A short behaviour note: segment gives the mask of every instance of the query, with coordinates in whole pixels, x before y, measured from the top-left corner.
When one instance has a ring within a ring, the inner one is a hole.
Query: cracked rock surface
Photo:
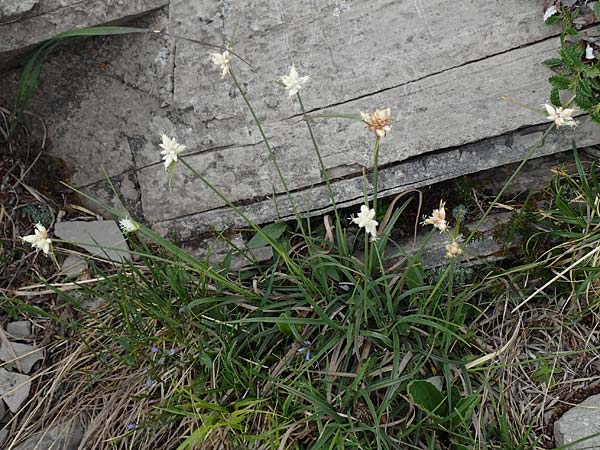
[[[32,107],[47,121],[50,145],[47,152],[66,162],[72,174],[71,183],[114,207],[125,207],[134,218],[153,225],[162,234],[189,240],[212,229],[241,224],[218,197],[182,167],[175,169],[171,190],[160,157],[160,134],[168,134],[187,146],[187,161],[258,224],[291,215],[290,204],[253,120],[231,78],[222,78],[209,59],[210,50],[187,39],[224,45],[239,18],[234,50],[253,66],[234,58],[232,69],[262,122],[298,210],[319,214],[331,207],[298,101],[289,97],[274,81],[295,65],[300,75],[311,75],[301,92],[305,109],[316,114],[356,113],[389,106],[392,110],[392,130],[382,143],[380,155],[380,190],[384,196],[520,160],[542,132],[544,119],[531,111],[500,100],[500,96],[514,97],[524,104],[539,105],[546,101],[550,71],[541,63],[557,52],[560,27],[544,25],[541,9],[521,0],[457,2],[441,0],[406,2],[289,2],[278,8],[263,0],[220,2],[212,0],[177,0],[130,24],[139,27],[167,30],[171,35],[153,33],[90,39],[47,58]],[[373,167],[373,137],[361,122],[328,119],[311,122],[340,207],[362,202],[362,172]],[[549,137],[538,156],[570,150],[571,130]],[[600,144],[600,131],[583,121],[577,132],[581,146]],[[6,74],[9,89],[0,93],[0,104],[13,104],[19,72]],[[160,1],[145,2],[147,10],[161,5]],[[372,189],[370,176],[366,188]]]

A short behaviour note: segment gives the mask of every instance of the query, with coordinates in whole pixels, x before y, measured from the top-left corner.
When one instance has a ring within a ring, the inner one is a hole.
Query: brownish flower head
[[[454,240],[447,244],[446,249],[447,250],[446,257],[451,259],[459,256],[463,254],[463,250],[462,249],[457,241]]]
[[[448,230],[448,224],[446,220],[445,207],[445,203],[441,200],[439,209],[434,209],[431,216],[426,218],[422,223],[422,225],[432,225],[436,228],[441,232]]]
[[[381,110],[376,110],[373,114],[361,113],[361,117],[366,124],[368,129],[375,132],[378,136],[382,138],[386,136],[387,132],[391,130],[390,121],[391,110],[388,106],[388,108]]]

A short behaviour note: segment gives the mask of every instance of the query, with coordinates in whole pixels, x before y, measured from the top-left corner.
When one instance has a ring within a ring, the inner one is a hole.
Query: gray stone
[[[0,400],[0,424],[7,412],[7,409],[4,402]]]
[[[443,391],[444,389],[444,378],[441,376],[433,376],[425,380],[435,386],[439,391]]]
[[[463,267],[482,260],[497,259],[496,255],[500,253],[503,249],[501,244],[496,241],[493,236],[493,231],[499,226],[508,223],[512,213],[507,212],[489,215],[477,230],[482,234],[482,238],[477,240],[473,240],[463,249],[464,254],[457,259],[463,262]],[[446,246],[449,241],[446,235],[434,231],[423,248],[421,255],[423,268],[428,269],[444,266],[448,264],[448,260],[446,256],[447,251]],[[418,239],[416,246],[411,240],[402,244],[403,251],[409,254],[414,254],[418,252],[422,244]],[[473,229],[476,223],[470,223],[466,225],[467,229]]]
[[[0,446],[2,446],[4,444],[8,437],[8,430],[0,430]]]
[[[7,328],[7,333],[12,337],[18,339],[30,339],[32,336],[32,331],[31,322],[27,321],[17,321],[8,323]]]
[[[391,134],[383,140],[380,156],[380,190],[384,196],[519,160],[532,142],[541,135],[543,116],[499,99],[503,94],[535,107],[547,100],[549,70],[540,63],[556,54],[560,27],[543,24],[541,9],[521,0],[460,2],[418,1],[409,9],[401,2],[332,2],[316,5],[309,2],[288,2],[284,8],[273,8],[263,0],[243,2],[216,2],[212,0],[180,0],[146,18],[151,29],[168,25],[169,32],[206,42],[221,43],[239,19],[234,49],[256,67],[254,72],[236,58],[233,65],[266,129],[299,210],[320,214],[331,208],[306,127],[300,119],[298,101],[288,98],[279,86],[271,82],[295,64],[301,75],[310,73],[312,79],[301,93],[307,109],[323,114],[352,113],[391,105],[394,121]],[[118,189],[131,213],[154,224],[159,231],[188,239],[210,230],[244,223],[183,167],[178,166],[169,191],[158,148],[161,133],[172,135],[188,146],[188,161],[257,223],[291,217],[291,209],[251,117],[229,79],[222,80],[206,55],[210,51],[190,41],[147,34],[108,39],[100,50],[88,42],[48,59],[42,72],[44,81],[31,106],[47,120],[50,141],[58,143],[47,150],[72,166],[72,183],[115,206],[119,201],[103,182],[100,167],[120,183]],[[363,170],[372,168],[372,136],[361,123],[335,119],[312,123],[340,207],[362,202]],[[554,134],[537,154],[548,154],[570,149],[571,130]],[[600,130],[586,123],[576,133],[581,146],[600,143]],[[11,74],[8,84],[15,90],[19,74]]]
[[[13,342],[8,343],[4,341],[0,349],[0,361],[9,362],[14,365],[16,369],[23,373],[28,374],[36,363],[44,358],[44,349],[37,349],[32,345]]]
[[[131,214],[141,216],[141,200],[135,162],[149,137],[156,133],[153,122],[155,116],[166,116],[169,111],[161,109],[162,102],[171,102],[174,41],[168,37],[143,33],[123,36],[80,40],[74,46],[64,46],[65,50],[47,57],[42,68],[42,80],[30,104],[30,108],[42,117],[50,131],[49,138],[58,145],[48,146],[45,151],[63,164],[65,172],[70,175],[69,184],[80,188],[112,206],[121,207],[119,196]],[[0,90],[0,105],[13,105],[21,72],[20,68],[2,75],[3,84]],[[131,25],[153,29],[166,27],[169,20],[168,11],[161,9]],[[107,175],[116,190],[116,195],[106,180]],[[86,135],[85,146],[82,146],[82,130]],[[79,125],[74,128],[73,123],[75,116]],[[0,60],[0,72],[4,66]],[[33,123],[33,129],[41,132]]]
[[[84,258],[76,254],[71,254],[61,263],[61,274],[69,278],[75,278],[79,276],[83,271],[87,269],[87,264]]]
[[[226,241],[221,239],[211,239],[200,245],[182,245],[182,249],[186,250],[196,258],[213,263],[221,263],[228,255],[232,248],[230,244]],[[273,257],[273,251],[271,247],[262,247],[248,250],[247,251],[248,258],[236,251],[233,252],[229,269],[235,271],[249,266],[253,264],[249,258],[259,262],[267,261]],[[229,237],[232,244],[238,248],[242,249],[246,249],[247,240],[239,233]]]
[[[87,298],[81,302],[81,307],[88,310],[93,311],[101,307],[106,304],[106,300],[102,298],[94,297],[92,298]]]
[[[11,412],[16,413],[27,399],[29,395],[31,384],[29,376],[14,372],[10,372],[0,367],[0,399],[3,400]]]
[[[74,221],[56,222],[54,229],[55,235],[64,240],[74,245],[85,248],[91,255],[115,261],[126,260],[130,258],[129,249],[126,239],[121,232],[116,222],[112,220],[104,220],[102,221]]]
[[[0,22],[6,22],[17,19],[21,16],[27,13],[32,10],[39,0],[0,0]]]
[[[530,127],[476,143],[420,156],[382,168],[379,173],[379,183],[380,191],[389,196],[411,189],[418,188],[465,175],[519,161],[527,154],[528,148],[539,140],[546,126]],[[158,222],[155,226],[156,230],[163,234],[169,233],[183,240],[192,238],[198,233],[204,233],[214,228],[237,227],[247,225],[236,213],[225,206],[207,211]],[[293,211],[284,193],[267,199],[240,206],[240,210],[256,223],[265,223],[273,220],[275,209],[279,218],[286,220],[293,219]],[[290,195],[300,210],[310,210],[312,215],[319,215],[332,210],[331,204],[326,187],[321,185],[306,191],[295,192]],[[333,190],[338,200],[337,205],[341,207],[347,207],[363,201],[362,190],[365,183],[361,177],[354,177],[333,182]],[[536,157],[547,155],[571,149],[574,132],[563,130],[549,136],[544,146],[535,152]],[[582,146],[592,145],[600,140],[600,129],[596,124],[584,119],[576,132],[578,145]]]
[[[44,41],[61,33],[75,29],[117,22],[124,22],[148,13],[168,4],[168,0],[62,0],[58,2],[54,0],[40,0],[39,14],[27,16],[17,21],[0,24],[0,67],[5,67],[16,56]],[[0,0],[0,5],[6,4],[6,9],[13,5],[12,10],[18,11],[25,10],[30,4],[38,2],[33,0]],[[14,5],[20,5],[16,10]]]
[[[516,97],[526,104],[540,105],[539,93],[547,89],[549,73],[541,67],[541,61],[555,55],[559,40],[550,39],[542,42],[437,74],[358,100],[350,100],[339,106],[321,109],[319,114],[338,114],[371,109],[371,105],[390,105],[396,121],[390,134],[382,141],[379,164],[385,166],[424,157],[428,153],[445,148],[454,148],[540,122],[540,117],[531,111],[500,100],[501,95]],[[222,130],[223,135],[214,134],[214,141],[222,144],[224,148],[200,152],[188,157],[187,161],[233,202],[255,203],[272,194],[283,194],[283,188],[262,144],[251,145],[256,141],[231,142],[232,130]],[[143,201],[145,217],[152,222],[193,215],[200,209],[211,210],[223,206],[224,202],[183,167],[176,169],[171,189],[168,189],[163,167],[157,163],[138,172]],[[314,128],[319,141],[324,162],[332,178],[357,181],[358,189],[340,192],[339,201],[362,198],[362,171],[372,167],[372,136],[359,121],[323,120],[315,123]],[[287,120],[280,118],[264,125],[269,129],[271,144],[276,148],[283,174],[290,190],[301,190],[305,200],[310,194],[310,186],[321,183],[322,179],[316,157],[307,136],[306,126],[295,116]],[[198,149],[198,130],[180,126],[176,134],[179,140]],[[445,166],[449,163],[437,155],[437,165]],[[600,130],[595,130],[595,142],[600,142]],[[301,210],[309,208],[309,201],[304,200]],[[420,181],[430,180],[419,171]],[[276,210],[271,206],[271,221]],[[154,147],[158,149],[158,135]],[[202,139],[208,134],[203,129]],[[489,154],[479,157],[489,159]]]
[[[83,437],[83,428],[79,418],[75,417],[71,421],[59,424],[50,428],[31,437],[22,443],[13,448],[15,450],[77,450]]]
[[[600,394],[589,397],[578,405],[568,411],[554,423],[554,429],[555,443],[557,447],[568,445],[568,449],[585,449],[600,448],[600,436],[596,436],[574,445],[569,445],[578,440],[600,432]]]
[[[327,106],[400,85],[548,37],[559,34],[560,28],[543,24],[541,9],[521,0],[506,0],[500,3],[482,0],[473,2],[438,0],[417,1],[414,9],[411,4],[381,0],[357,3],[348,1],[326,2],[316,5],[309,2],[287,2],[277,7],[263,0],[252,0],[225,5],[211,0],[180,0],[171,3],[172,31],[180,35],[214,43],[223,43],[224,36],[230,36],[237,22],[235,49],[256,68],[254,72],[236,59],[233,63],[241,81],[247,82],[259,114],[277,120],[298,112],[297,102],[288,100],[281,88],[270,81],[287,72],[293,63],[301,73],[310,71],[311,81],[302,94],[308,109]],[[218,74],[206,56],[207,51],[192,42],[180,41],[177,46],[175,73],[175,102],[181,108],[191,106],[199,121],[212,120],[218,122],[209,128],[211,137],[227,127],[234,138],[240,134],[230,125],[239,119],[248,127],[250,117],[237,96],[231,95],[229,83],[220,81]],[[383,105],[372,101],[371,107]],[[398,97],[394,94],[385,97]]]

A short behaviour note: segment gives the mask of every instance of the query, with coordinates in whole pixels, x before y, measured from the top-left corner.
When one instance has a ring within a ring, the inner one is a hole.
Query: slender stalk
[[[320,291],[308,277],[306,277],[301,267],[294,263],[287,252],[283,249],[253,221],[248,217],[236,206],[218,189],[209,182],[194,168],[183,158],[178,159],[185,166],[204,184],[210,189],[246,222],[250,226],[269,243],[278,254],[282,257],[287,266],[294,275],[298,281],[300,286],[307,287],[309,291],[305,297],[307,301],[319,316],[321,318],[329,323],[333,326],[336,324],[330,320],[325,312],[319,305],[314,297],[314,293],[319,293]]]
[[[378,187],[378,163],[380,143],[380,138],[377,134],[376,137],[374,147],[373,164],[374,162],[373,173],[373,210],[377,211]]]
[[[340,220],[338,211],[336,205],[335,197],[332,189],[331,184],[328,173],[325,166],[315,137],[304,107],[301,97],[299,93],[297,93],[297,98],[303,114],[303,118],[305,122],[308,129],[311,140],[317,156],[322,176],[326,184],[327,189],[330,197],[336,218],[338,226],[340,225]]]
[[[533,144],[518,167],[504,185],[503,187],[489,206],[466,239],[464,243],[465,247],[470,242],[484,221],[498,202],[504,193],[521,171],[525,165],[533,155],[536,150],[543,146],[546,138],[550,132],[555,126],[553,122],[545,131],[537,143]]]
[[[269,153],[270,158],[272,161],[277,172],[278,176],[284,187],[287,197],[298,223],[302,234],[306,236],[301,217],[291,196],[289,188],[278,163],[274,152],[265,133],[260,121],[256,115],[254,110],[250,102],[234,74],[230,69],[229,73],[236,87],[240,93],[250,112],[255,122],[267,149]]]
[[[258,233],[262,235],[269,244],[279,253],[290,268],[298,268],[292,261],[287,253],[272,239],[253,221],[247,216],[235,205],[218,189],[205,179],[203,175],[201,174],[183,158],[179,158],[179,161],[189,170],[205,185],[223,201],[230,208],[235,212],[250,226]]]
[[[378,163],[380,143],[380,138],[377,134],[374,145],[373,156],[373,195],[372,199],[373,209],[377,213],[378,185]],[[375,252],[369,252],[369,256],[365,250],[365,261],[367,272],[370,276],[372,274],[372,270],[376,263],[375,258]],[[371,243],[375,249],[377,243],[369,241],[371,239],[365,239],[365,247],[366,249]],[[366,203],[368,206],[368,197]],[[364,236],[367,236],[366,232]],[[365,190],[366,192],[366,185]]]

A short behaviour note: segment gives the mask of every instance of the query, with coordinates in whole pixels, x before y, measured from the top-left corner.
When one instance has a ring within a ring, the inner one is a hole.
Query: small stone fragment
[[[92,311],[98,309],[104,305],[105,303],[106,305],[106,300],[102,298],[96,297],[92,298],[88,298],[81,302],[81,307],[87,310]]]
[[[3,419],[7,412],[7,409],[4,402],[1,399],[0,402],[0,421]]]
[[[36,363],[44,358],[44,349],[36,349],[32,345],[13,342],[11,342],[10,346],[4,342],[0,348],[0,360],[6,362],[10,362],[14,365],[16,369],[23,373],[28,374]]]
[[[7,333],[12,337],[18,339],[28,339],[32,337],[32,332],[31,323],[28,321],[17,321],[7,324]]]
[[[585,449],[600,448],[600,436],[595,436],[579,443],[572,445],[568,445],[585,437],[600,433],[600,394],[588,398],[568,411],[554,423],[554,429],[555,443],[557,447],[568,446],[569,449]]]
[[[129,248],[126,240],[116,222],[112,220],[104,220],[102,221],[72,221],[56,222],[54,229],[54,234],[63,240],[86,249],[92,255],[116,261],[128,260],[130,257]]]
[[[443,391],[444,378],[441,376],[433,376],[425,380],[433,385],[441,392]]]
[[[0,447],[3,445],[8,437],[8,431],[6,430],[0,430]]]
[[[6,404],[11,412],[16,413],[27,399],[29,395],[31,384],[29,376],[14,372],[10,372],[0,367],[0,397]]]
[[[84,258],[80,256],[75,254],[71,254],[65,259],[61,265],[61,274],[69,278],[76,278],[87,268],[87,264]]]
[[[68,422],[59,424],[44,431],[36,434],[32,436],[24,442],[14,447],[14,450],[77,450],[83,437],[83,429],[80,421],[78,417]]]

